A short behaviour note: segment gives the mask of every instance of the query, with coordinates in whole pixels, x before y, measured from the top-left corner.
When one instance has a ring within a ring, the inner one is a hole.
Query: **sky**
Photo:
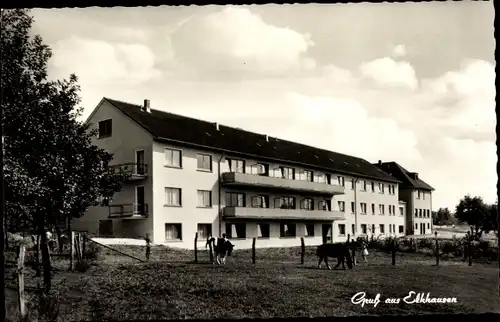
[[[266,5],[240,6],[194,6],[125,8],[33,9],[33,32],[40,35],[53,51],[49,66],[49,78],[54,79],[66,78],[74,72],[79,78],[85,120],[103,97],[139,104],[150,98],[152,108],[193,117],[359,157],[374,163],[378,161],[395,161],[434,187],[433,208],[448,207],[452,210],[465,194],[476,195],[491,203],[496,201],[495,69],[494,2],[463,2],[453,2]]]

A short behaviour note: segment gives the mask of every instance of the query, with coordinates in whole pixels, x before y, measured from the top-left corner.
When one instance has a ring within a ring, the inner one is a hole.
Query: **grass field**
[[[257,263],[252,265],[250,250],[235,251],[224,267],[218,267],[208,263],[208,255],[205,251],[199,253],[199,263],[194,265],[192,252],[159,247],[153,247],[150,262],[142,263],[107,250],[100,253],[98,261],[85,273],[67,272],[68,260],[54,260],[55,271],[54,283],[61,294],[59,320],[108,320],[171,318],[207,318],[283,317],[300,316],[311,317],[365,315],[445,313],[471,313],[500,312],[500,303],[498,295],[498,264],[474,263],[471,268],[459,260],[442,260],[439,267],[435,267],[433,257],[411,253],[400,253],[397,257],[397,265],[393,268],[389,254],[381,252],[371,252],[368,263],[360,263],[352,271],[318,269],[313,247],[308,247],[304,265],[300,265],[300,249],[257,249]],[[383,304],[385,298],[403,298],[411,291],[429,293],[431,297],[457,297],[458,304]],[[368,297],[373,298],[378,292],[382,301],[376,308],[370,303],[362,307],[351,303],[351,297],[358,292],[366,292]],[[139,246],[113,246],[123,251],[144,259],[144,248]],[[15,321],[16,310],[15,293],[10,292],[9,314]],[[36,279],[28,269],[26,280],[27,287],[36,285]]]

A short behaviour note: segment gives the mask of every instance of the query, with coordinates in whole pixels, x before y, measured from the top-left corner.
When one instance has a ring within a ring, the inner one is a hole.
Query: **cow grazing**
[[[212,249],[214,261],[213,264],[219,264],[217,265],[225,264],[226,262],[226,256],[231,256],[234,246],[230,241],[223,238],[218,238],[210,237],[207,241],[207,246],[212,243]]]
[[[321,264],[324,259],[327,269],[331,269],[331,267],[329,266],[327,258],[330,257],[339,259],[336,266],[335,265],[335,270],[341,263],[344,270],[345,270],[344,262],[347,261],[347,265],[351,270],[353,267],[353,263],[349,249],[347,245],[343,243],[332,243],[328,244],[323,244],[317,247],[317,255],[319,259],[318,267],[321,268]]]

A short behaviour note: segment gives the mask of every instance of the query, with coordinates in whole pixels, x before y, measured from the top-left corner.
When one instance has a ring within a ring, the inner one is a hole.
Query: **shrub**
[[[75,264],[75,269],[79,272],[83,273],[87,271],[90,267],[90,265],[87,261],[83,260],[81,261],[77,261]]]
[[[60,297],[60,292],[55,289],[46,294],[42,292],[39,296],[37,304],[38,319],[44,321],[55,321],[59,315]]]
[[[91,242],[87,242],[85,253],[85,258],[93,260],[99,259],[98,258],[102,250],[101,249],[98,245]]]
[[[434,250],[435,246],[435,241],[436,240],[427,238],[424,238],[416,240],[418,244],[418,248],[421,249],[425,249]]]
[[[456,254],[457,250],[459,247],[454,241],[441,241],[439,244],[440,252],[445,255],[447,255]]]
[[[34,248],[34,245],[32,241],[30,236],[26,237],[23,237],[23,236],[19,234],[7,233],[8,241],[9,243],[9,247],[16,247],[21,245],[25,245],[26,249],[30,249]]]

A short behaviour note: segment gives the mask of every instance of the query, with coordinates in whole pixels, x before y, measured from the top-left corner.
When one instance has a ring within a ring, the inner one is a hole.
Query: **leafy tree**
[[[491,231],[496,231],[498,238],[499,222],[498,211],[498,207],[497,203],[493,204],[489,205],[488,204],[486,217],[484,222],[483,229],[487,234]]]
[[[0,52],[1,56],[2,125],[4,132],[4,174],[5,212],[7,223],[12,229],[23,222],[29,223],[33,232],[40,235],[42,246],[47,243],[45,230],[64,219],[82,216],[88,207],[98,205],[99,197],[110,198],[121,189],[125,177],[109,169],[107,165],[112,159],[112,155],[92,144],[92,137],[96,134],[88,125],[77,121],[83,110],[78,105],[80,101],[76,75],[70,75],[69,80],[55,81],[47,81],[47,64],[51,54],[50,48],[43,43],[40,36],[31,34],[33,19],[29,14],[29,9],[1,10],[2,23]],[[50,266],[47,252],[42,248],[42,258],[44,273],[45,291],[50,290]]]
[[[466,223],[471,226],[471,228],[476,236],[480,236],[483,230],[489,225],[487,224],[489,215],[491,212],[488,205],[484,203],[483,199],[477,196],[473,197],[467,195],[461,199],[456,207],[455,215],[458,220],[462,222]]]
[[[455,220],[452,214],[448,208],[439,208],[438,212],[433,212],[433,223],[436,225],[450,225],[455,223]]]

